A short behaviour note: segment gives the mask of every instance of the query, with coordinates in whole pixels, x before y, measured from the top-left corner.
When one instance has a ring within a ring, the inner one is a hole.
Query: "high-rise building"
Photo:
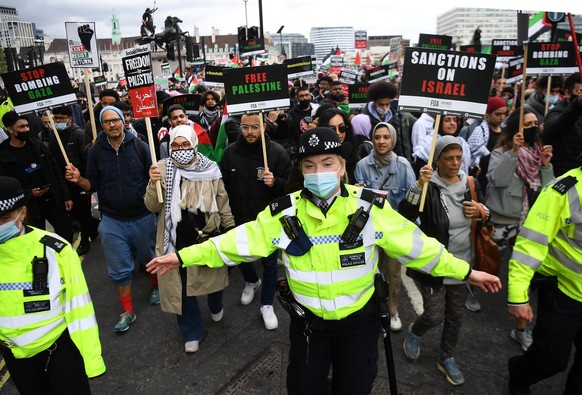
[[[339,47],[342,52],[354,52],[354,31],[353,27],[312,27],[310,31],[310,41],[314,46],[315,53],[317,61],[321,61],[325,56],[331,52],[331,50]]]
[[[471,44],[474,32],[478,27],[481,31],[481,43],[484,45],[489,45],[493,39],[517,39],[517,11],[506,9],[470,8],[464,8],[458,7],[449,10],[437,16],[437,34],[452,36],[454,44],[463,45]],[[577,31],[582,25],[582,18],[578,16],[574,16],[574,24]],[[569,30],[569,23],[566,21],[559,24],[558,28]],[[546,42],[550,39],[548,33],[538,39]]]
[[[14,48],[19,52],[21,47],[33,47],[37,30],[32,22],[25,22],[21,21],[16,8],[12,7],[0,6],[0,46],[3,48]]]
[[[282,46],[288,58],[293,58],[312,55],[314,54],[314,47],[313,43],[309,43],[307,38],[303,35],[298,33],[286,33],[278,34],[274,33],[271,38],[275,45],[280,47]]]

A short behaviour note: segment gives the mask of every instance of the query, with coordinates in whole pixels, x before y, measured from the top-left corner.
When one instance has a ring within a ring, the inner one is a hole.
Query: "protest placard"
[[[529,47],[527,61],[527,75],[539,75],[552,76],[566,74],[571,74],[577,72],[578,68],[576,62],[576,51],[573,42],[530,42]]]
[[[383,65],[375,67],[366,70],[366,73],[367,81],[371,83],[374,82],[390,78],[390,74],[389,72],[391,69],[391,65]]]
[[[359,74],[357,70],[348,69],[343,67],[340,71],[339,77],[338,77],[340,82],[347,85],[355,84],[358,80]]]
[[[266,66],[228,69],[224,71],[224,77],[225,91],[229,114],[234,115],[252,112],[257,112],[289,108],[290,101],[287,83],[287,67],[282,64],[277,64]]]
[[[356,83],[348,86],[349,108],[354,110],[359,109],[363,109],[366,105],[368,101],[367,98],[367,92],[369,84]]]
[[[523,79],[523,67],[524,59],[522,55],[520,57],[509,59],[507,64],[506,73],[506,84],[512,84],[519,81]]]
[[[204,75],[204,85],[210,88],[224,88],[224,77],[223,72],[224,68],[217,66],[206,65]]]
[[[185,110],[187,115],[191,117],[198,115],[200,111],[199,112],[201,101],[201,95],[197,94],[185,94],[183,95],[173,96],[163,101],[163,114],[162,121],[166,121],[168,119],[168,115],[167,111],[170,106],[177,104],[182,106]]]
[[[510,59],[510,58],[514,58],[519,56],[523,56],[523,46],[519,46],[516,39],[496,39],[492,40],[491,53],[493,55],[497,55],[497,61],[506,61]]]
[[[294,58],[285,60],[284,63],[287,67],[288,79],[290,80],[306,76],[309,76],[313,74],[313,65],[311,60],[311,56],[304,56],[302,57]]]
[[[76,97],[66,69],[62,62],[50,63],[32,68],[15,71],[2,74],[2,79],[14,106],[15,111],[20,114],[24,114],[69,104],[76,103]]]
[[[485,112],[495,65],[495,56],[485,54],[435,50],[419,48],[406,48],[399,100],[399,107],[401,111],[424,112],[430,112],[438,114],[448,114],[466,117],[481,118]]]
[[[355,31],[354,34],[355,41],[354,42],[354,48],[357,49],[366,49],[368,45],[367,36],[367,31]]]
[[[99,68],[100,66],[95,28],[95,22],[65,22],[68,49],[70,60],[70,64],[72,68]]]
[[[151,62],[151,46],[147,44],[122,51],[122,63],[131,101],[133,113],[135,118],[158,117],[158,108],[156,98],[154,81]]]
[[[421,33],[419,36],[419,41],[417,47],[420,48],[434,49],[449,50],[452,48],[452,37],[447,35],[439,35],[425,34]]]

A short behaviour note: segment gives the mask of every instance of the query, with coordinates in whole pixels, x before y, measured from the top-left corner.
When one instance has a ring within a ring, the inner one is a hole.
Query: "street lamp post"
[[[248,21],[247,8],[247,4],[248,0],[243,0],[245,5],[245,27],[248,28]]]
[[[285,53],[282,40],[282,31],[284,27],[284,25],[283,25],[278,29],[277,33],[280,35],[281,56],[282,55]]]

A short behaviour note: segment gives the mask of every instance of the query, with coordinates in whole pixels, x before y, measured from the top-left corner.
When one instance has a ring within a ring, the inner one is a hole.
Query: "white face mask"
[[[330,172],[310,173],[304,174],[304,187],[321,199],[328,199],[332,193],[336,191],[339,186],[338,173],[342,167],[336,171]]]
[[[20,233],[20,227],[15,224],[19,220],[22,210],[21,210],[15,219],[8,222],[4,224],[0,225],[0,245],[8,241]]]

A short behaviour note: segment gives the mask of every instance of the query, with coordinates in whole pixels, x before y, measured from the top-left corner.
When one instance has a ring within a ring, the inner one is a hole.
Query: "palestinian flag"
[[[221,123],[217,137],[216,143],[214,148],[215,158],[216,163],[220,163],[224,155],[225,150],[228,145],[228,137],[226,131],[225,124],[229,117],[228,115],[226,102],[223,107],[223,111],[222,116]]]
[[[361,65],[361,57],[359,51],[356,51],[355,59],[354,60],[354,64],[357,65]]]
[[[368,52],[366,58],[366,63],[367,65],[371,65],[372,63],[372,58],[370,54],[370,52]]]

